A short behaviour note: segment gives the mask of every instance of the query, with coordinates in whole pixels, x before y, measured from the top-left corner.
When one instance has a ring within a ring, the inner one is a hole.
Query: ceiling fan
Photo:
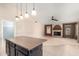
[[[52,15],[52,20],[57,21],[59,20],[55,19]]]

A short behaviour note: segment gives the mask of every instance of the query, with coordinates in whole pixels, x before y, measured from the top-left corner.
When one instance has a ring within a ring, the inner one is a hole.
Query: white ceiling
[[[59,23],[70,22],[74,22],[79,21],[79,4],[77,3],[38,3],[34,5],[36,5],[37,14],[38,13],[36,17],[37,20],[43,23],[54,23],[54,22],[55,21],[51,21],[51,16],[53,16],[60,21],[56,22],[55,23]],[[12,18],[13,19],[15,15],[16,17],[16,4],[10,4],[12,3],[8,4],[7,3],[5,4],[0,4],[0,18],[4,17],[2,18],[6,19],[5,18],[9,19],[7,18],[11,19]],[[31,11],[33,6],[30,2],[30,4],[28,4],[28,11],[30,15],[31,13]],[[25,4],[23,4],[23,15],[25,12]],[[19,14],[20,12],[20,5],[19,7]]]

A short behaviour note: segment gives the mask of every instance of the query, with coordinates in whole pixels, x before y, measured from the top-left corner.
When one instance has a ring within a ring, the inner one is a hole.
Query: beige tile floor
[[[44,44],[43,42],[43,55],[46,56],[78,56],[79,54],[79,43],[76,42],[78,41],[74,39],[62,38],[52,38],[48,39]]]
[[[62,38],[58,38],[46,37],[42,37],[48,40],[47,41],[43,43],[43,56],[79,56],[79,43],[76,42],[78,41],[74,39]],[[5,42],[3,42],[3,45],[0,45],[0,56],[6,56],[5,49]]]

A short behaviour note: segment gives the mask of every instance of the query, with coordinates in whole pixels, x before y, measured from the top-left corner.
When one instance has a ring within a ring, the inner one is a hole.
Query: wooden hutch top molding
[[[55,25],[53,29],[54,30],[62,30],[61,26],[59,25]]]

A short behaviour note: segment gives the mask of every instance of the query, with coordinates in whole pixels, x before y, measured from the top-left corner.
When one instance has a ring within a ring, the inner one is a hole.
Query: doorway
[[[14,22],[10,21],[4,21],[3,24],[3,38],[6,39],[14,38]]]
[[[14,38],[15,30],[15,26],[13,25],[15,25],[13,21],[11,21],[3,20],[2,23],[2,53],[0,54],[5,55],[6,55],[5,46],[5,39],[9,39]]]

